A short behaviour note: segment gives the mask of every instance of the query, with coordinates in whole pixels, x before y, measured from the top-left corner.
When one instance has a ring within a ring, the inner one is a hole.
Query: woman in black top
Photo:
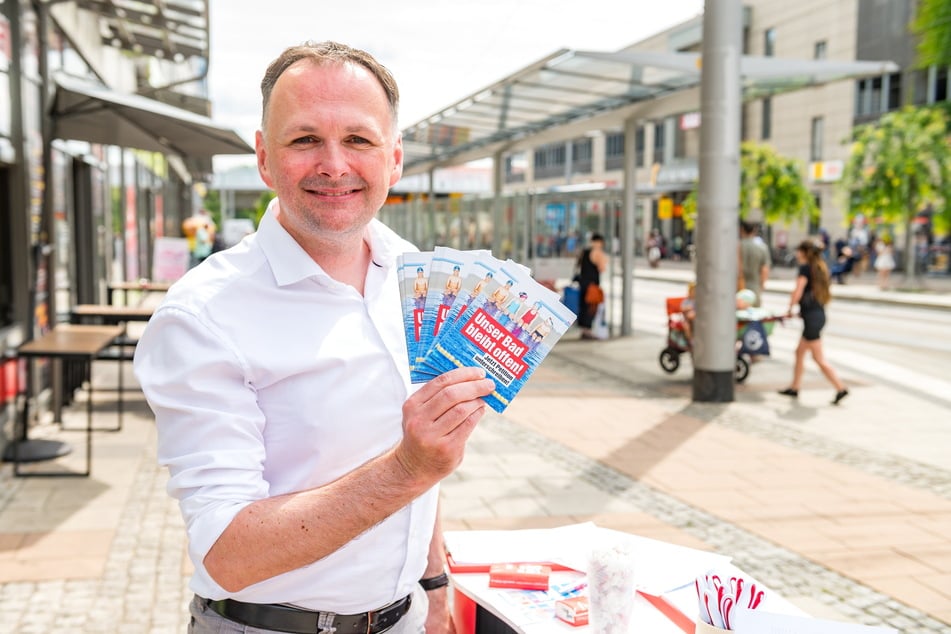
[[[799,266],[796,284],[791,294],[787,315],[792,316],[794,306],[798,304],[800,317],[803,321],[803,333],[796,350],[793,380],[791,386],[779,392],[781,394],[797,398],[804,369],[805,352],[809,351],[823,373],[837,390],[832,404],[836,405],[849,393],[833,368],[829,365],[824,356],[820,336],[826,320],[824,307],[830,299],[830,274],[822,256],[822,249],[818,244],[806,239],[797,248],[796,255]]]
[[[607,256],[603,249],[605,239],[599,234],[592,234],[590,241],[590,246],[583,251],[579,258],[578,263],[579,272],[576,278],[579,284],[579,309],[578,322],[582,339],[596,339],[591,329],[596,312],[600,303],[589,304],[585,302],[586,293],[591,284],[600,285],[600,273],[607,268]]]

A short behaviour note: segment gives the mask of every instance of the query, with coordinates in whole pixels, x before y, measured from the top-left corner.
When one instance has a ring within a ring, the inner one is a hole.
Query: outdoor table
[[[91,369],[92,361],[107,347],[123,334],[123,327],[116,325],[86,325],[60,324],[39,338],[23,343],[17,350],[18,356],[28,359],[31,364],[38,358],[48,358],[82,363],[88,380],[87,419],[85,428],[86,436],[86,467],[84,472],[44,471],[20,471],[21,462],[55,458],[69,452],[61,450],[63,443],[42,442],[36,444],[39,449],[31,451],[29,445],[29,397],[25,400],[22,415],[19,419],[19,432],[11,442],[15,476],[90,476],[91,468],[93,418],[92,413],[93,385]],[[119,431],[122,425],[122,393],[120,388],[118,399],[117,427],[106,429],[110,431]],[[29,367],[27,374],[27,395],[31,392],[33,368]]]
[[[449,531],[445,533],[452,594],[452,617],[458,634],[555,634],[572,632],[579,634],[592,631],[589,625],[573,626],[554,617],[551,597],[567,589],[572,597],[576,589],[586,595],[587,576],[581,570],[556,563],[559,558],[575,561],[586,544],[593,545],[603,539],[615,539],[620,533],[586,523],[555,528],[506,531]],[[630,534],[623,535],[641,543],[635,568],[637,580],[652,592],[639,587],[633,597],[631,632],[648,632],[652,634],[694,634],[699,614],[699,607],[693,579],[714,568],[726,577],[738,575],[762,588],[761,584],[729,561],[729,557],[679,546]],[[500,558],[499,563],[522,561],[546,563],[551,569],[549,579],[550,592],[496,588],[489,585],[488,563],[495,554]],[[805,617],[805,613],[774,591],[768,589],[764,603],[772,613]],[[644,553],[655,552],[649,559]]]
[[[116,291],[121,291],[123,294],[123,304],[127,304],[128,294],[129,291],[139,291],[143,293],[158,292],[167,292],[171,286],[171,282],[163,282],[143,281],[123,281],[109,282],[107,285],[107,304],[113,304],[113,296]]]
[[[73,307],[71,313],[73,323],[87,323],[94,322],[111,325],[120,324],[132,321],[148,321],[154,312],[154,308],[148,307],[115,306],[106,304],[80,304]]]

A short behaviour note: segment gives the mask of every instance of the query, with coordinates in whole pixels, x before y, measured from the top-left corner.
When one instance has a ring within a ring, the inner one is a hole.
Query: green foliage
[[[202,200],[202,205],[209,213],[218,228],[222,226],[221,213],[221,207],[220,192],[217,190],[210,190],[209,188],[206,192]]]
[[[253,219],[256,227],[258,226],[271,200],[276,197],[276,193],[270,190],[266,190],[260,195],[255,206]]]
[[[916,214],[929,203],[936,210],[935,221],[941,226],[947,227],[951,214],[951,147],[949,143],[949,118],[943,109],[907,107],[901,110],[885,114],[875,123],[857,127],[853,130],[851,153],[844,170],[841,186],[848,199],[850,217],[861,213],[880,222],[909,224]]]
[[[919,36],[917,65],[921,68],[926,68],[933,65],[938,66],[951,66],[951,2],[947,0],[919,0],[917,15],[911,25],[912,32]]]
[[[764,219],[770,224],[781,223],[788,225],[804,219],[818,220],[819,211],[803,177],[803,168],[799,161],[779,155],[771,146],[744,141],[741,145],[740,168],[741,172],[739,208],[739,218],[748,218],[754,210],[760,210]],[[683,203],[685,225],[691,230],[695,224],[697,209],[696,188]]]
[[[111,188],[111,215],[113,236],[118,236],[123,235],[124,219],[123,215],[124,211],[122,196],[122,189],[116,185]]]

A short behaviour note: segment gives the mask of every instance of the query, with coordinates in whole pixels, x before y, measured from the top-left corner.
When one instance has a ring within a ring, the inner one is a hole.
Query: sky
[[[266,0],[209,0],[210,54],[209,87],[213,120],[235,130],[253,146],[254,134],[259,127],[261,106],[260,81],[268,64],[285,48],[308,40],[334,40],[368,51],[393,73],[401,90],[400,127],[405,128],[561,48],[584,50],[614,51],[702,13],[703,0]]]

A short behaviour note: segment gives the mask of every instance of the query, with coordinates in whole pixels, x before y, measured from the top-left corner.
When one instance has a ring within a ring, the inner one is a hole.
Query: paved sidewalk
[[[662,337],[638,332],[633,337],[604,342],[562,341],[503,416],[490,414],[474,433],[463,465],[443,485],[444,513],[448,529],[540,527],[590,520],[601,525],[731,555],[737,563],[816,616],[870,624],[890,624],[903,633],[951,632],[951,430],[947,408],[909,391],[856,376],[845,376],[853,393],[840,408],[828,405],[831,390],[811,368],[798,404],[774,393],[788,378],[788,362],[764,359],[729,404],[692,404],[689,372],[668,376],[658,370]],[[124,431],[95,433],[91,478],[12,478],[10,465],[0,466],[0,632],[31,634],[66,631],[78,634],[179,634],[185,631],[188,565],[179,510],[164,493],[165,472],[156,466],[154,423],[140,392],[129,391]],[[96,396],[97,416],[112,417],[114,395],[103,389]],[[96,386],[115,381],[115,363],[96,364]],[[81,435],[48,424],[33,433],[77,441]],[[81,424],[84,404],[80,394],[66,421]],[[895,411],[908,414],[896,434]]]

